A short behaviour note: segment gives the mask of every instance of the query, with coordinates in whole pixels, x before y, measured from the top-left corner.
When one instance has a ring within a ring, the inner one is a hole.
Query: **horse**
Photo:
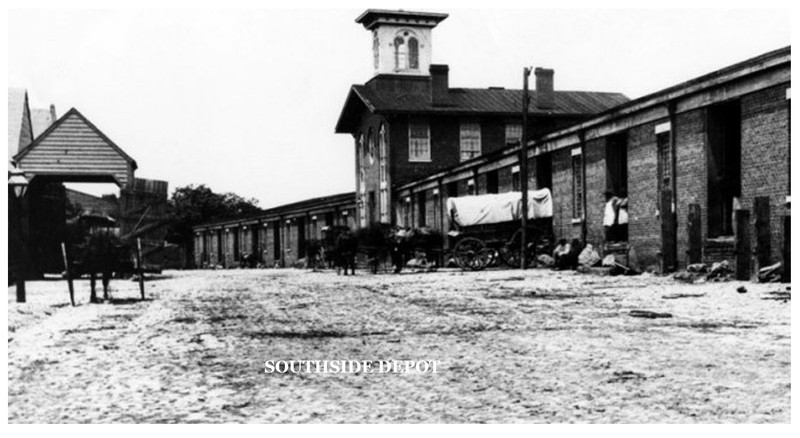
[[[373,274],[377,274],[378,268],[381,262],[387,258],[390,253],[392,244],[396,229],[388,224],[378,223],[360,229],[356,232],[356,236],[358,243],[358,251],[366,256],[370,270]]]
[[[337,269],[337,275],[340,275],[342,268],[346,277],[349,267],[351,271],[351,275],[355,275],[355,261],[358,250],[358,240],[348,228],[337,236],[336,235],[335,254],[334,256]]]
[[[350,232],[350,230],[347,226],[335,225],[333,226],[326,226],[322,228],[322,237],[319,243],[320,247],[319,251],[322,262],[329,270],[337,267],[337,240],[338,236],[346,232]]]
[[[90,302],[94,303],[101,302],[97,299],[96,284],[99,275],[103,288],[103,300],[109,300],[109,284],[114,273],[120,276],[131,272],[129,249],[123,243],[111,230],[116,228],[116,222],[112,219],[95,215],[85,214],[68,222],[67,244],[69,244],[71,257],[69,273],[74,278],[79,278],[87,273],[90,278]]]

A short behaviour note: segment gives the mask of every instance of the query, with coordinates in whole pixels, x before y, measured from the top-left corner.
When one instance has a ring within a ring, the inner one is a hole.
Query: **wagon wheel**
[[[522,263],[521,250],[521,230],[517,230],[509,241],[499,248],[499,254],[502,261],[508,266],[512,268],[520,268]],[[540,237],[532,237],[532,242],[529,242],[527,250],[527,264],[530,265],[535,259],[537,251],[536,249],[539,244]]]
[[[488,263],[488,249],[482,240],[475,238],[468,237],[461,240],[456,245],[453,250],[453,254],[457,264],[463,270],[471,270],[476,271],[484,269]]]
[[[474,270],[482,270],[491,264],[495,260],[496,256],[496,251],[491,248],[485,248],[479,252],[477,258],[480,264],[480,267]]]

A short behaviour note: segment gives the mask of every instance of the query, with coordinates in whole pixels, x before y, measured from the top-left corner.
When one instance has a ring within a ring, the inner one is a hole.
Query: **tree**
[[[258,206],[258,201],[252,198],[247,199],[233,193],[218,194],[202,184],[197,186],[191,185],[177,188],[173,193],[169,201],[174,215],[174,220],[166,236],[168,242],[182,245],[188,250],[187,254],[192,252],[194,242],[191,227],[204,223],[216,220],[222,220],[227,218],[259,214],[262,210]]]

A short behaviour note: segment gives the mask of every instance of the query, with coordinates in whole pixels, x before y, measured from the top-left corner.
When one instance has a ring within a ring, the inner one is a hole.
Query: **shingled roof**
[[[336,132],[340,133],[351,132],[357,124],[359,119],[356,115],[358,107],[365,107],[375,114],[466,115],[516,115],[520,113],[522,105],[522,90],[495,88],[482,89],[470,88],[449,88],[446,104],[432,102],[429,94],[378,90],[368,84],[352,86],[336,127]],[[627,97],[620,93],[575,91],[554,91],[554,104],[546,109],[538,107],[539,97],[537,91],[529,91],[531,98],[530,115],[591,115],[599,113],[629,101]]]

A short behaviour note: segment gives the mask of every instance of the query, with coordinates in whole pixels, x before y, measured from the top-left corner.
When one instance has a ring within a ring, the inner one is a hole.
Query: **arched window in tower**
[[[419,47],[417,39],[411,36],[408,41],[408,69],[419,69]]]
[[[401,36],[397,36],[394,41],[395,59],[395,70],[404,70],[408,68],[408,61],[407,57],[408,53],[408,47],[405,43],[405,39]]]

